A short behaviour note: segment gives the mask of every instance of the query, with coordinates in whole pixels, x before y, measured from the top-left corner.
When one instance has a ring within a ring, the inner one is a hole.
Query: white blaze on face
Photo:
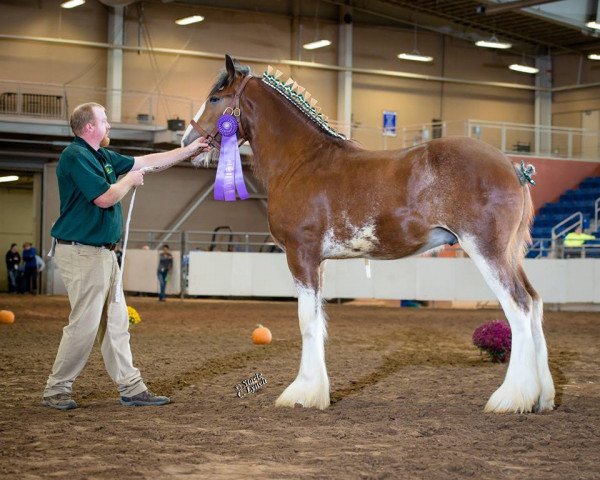
[[[182,138],[181,145],[182,147],[186,145],[186,141],[191,132],[195,131],[193,125],[192,127],[191,122],[186,129]],[[194,117],[194,121],[198,121],[204,112],[206,104],[206,102],[204,102]]]

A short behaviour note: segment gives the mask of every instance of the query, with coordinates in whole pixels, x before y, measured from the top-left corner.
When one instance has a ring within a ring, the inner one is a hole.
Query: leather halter
[[[238,121],[238,125],[240,136],[238,142],[242,143],[245,138],[245,134],[242,125],[240,117],[241,113],[239,106],[239,99],[247,83],[254,76],[248,74],[243,80],[230,103],[224,110],[223,114],[230,113],[234,115]],[[206,138],[208,144],[212,147],[216,147],[220,149],[221,145],[216,139],[216,137],[218,130],[216,125],[210,133],[205,130],[197,123],[195,119],[191,119],[190,123],[197,132],[202,136]]]

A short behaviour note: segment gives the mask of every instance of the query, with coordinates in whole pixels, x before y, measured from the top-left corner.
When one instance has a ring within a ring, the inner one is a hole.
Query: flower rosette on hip
[[[214,200],[236,201],[236,191],[241,200],[249,197],[244,181],[239,150],[237,137],[238,123],[235,117],[230,114],[224,114],[217,120],[217,130],[222,136],[221,147],[216,176],[214,190]]]

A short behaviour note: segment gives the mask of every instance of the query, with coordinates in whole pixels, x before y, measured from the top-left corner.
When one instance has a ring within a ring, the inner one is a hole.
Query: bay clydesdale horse
[[[260,77],[251,75],[250,70],[226,55],[226,70],[222,72],[182,140],[184,146],[201,135],[218,147],[215,125],[225,110],[237,114],[240,125],[239,136],[248,140],[253,150],[252,167],[268,194],[268,220],[272,237],[284,251],[297,289],[299,322],[302,336],[302,352],[298,375],[277,400],[277,405],[325,408],[330,404],[330,387],[325,361],[326,318],[322,303],[323,260],[362,257],[372,259],[396,259],[421,253],[436,247],[458,242],[474,262],[498,298],[512,329],[512,353],[504,381],[487,402],[485,410],[491,412],[523,412],[551,410],[554,406],[554,388],[542,326],[543,306],[541,299],[528,280],[522,266],[523,251],[530,240],[530,225],[533,214],[528,171],[512,164],[500,151],[481,141],[460,137],[437,139],[408,149],[387,151],[368,151],[334,131],[309,100],[309,94],[292,80],[285,83],[278,81],[281,72],[268,71]]]

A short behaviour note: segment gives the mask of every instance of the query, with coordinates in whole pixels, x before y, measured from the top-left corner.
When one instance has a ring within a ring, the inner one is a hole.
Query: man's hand
[[[136,187],[144,184],[143,183],[144,173],[140,170],[133,170],[131,171],[125,175],[124,180],[132,187]]]
[[[196,156],[202,153],[210,150],[211,148],[204,137],[200,137],[191,143],[188,146],[184,147],[188,152],[188,156]]]

